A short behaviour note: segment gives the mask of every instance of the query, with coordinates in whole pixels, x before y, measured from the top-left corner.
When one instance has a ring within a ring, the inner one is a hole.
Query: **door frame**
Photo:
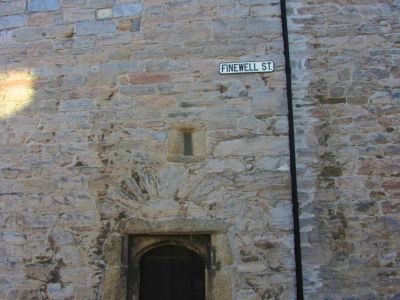
[[[211,253],[211,243],[209,235],[130,235],[128,243],[128,265],[127,288],[127,300],[134,300],[139,299],[140,279],[140,263],[143,256],[150,251],[159,247],[171,245],[178,246],[191,250],[202,258],[205,268],[205,277],[204,281],[205,285],[205,300],[211,300],[211,280],[212,276],[211,271],[212,258]]]
[[[158,220],[150,221],[138,218],[129,217],[121,220],[117,226],[117,230],[109,233],[105,239],[103,251],[104,260],[106,264],[104,272],[103,283],[103,293],[104,299],[111,300],[140,300],[137,298],[128,299],[128,284],[128,276],[130,280],[138,270],[129,269],[129,257],[135,257],[138,262],[141,256],[152,247],[157,247],[157,243],[154,242],[155,238],[158,242],[170,240],[170,237],[189,236],[208,236],[210,241],[209,246],[209,253],[208,257],[204,252],[204,248],[195,243],[187,248],[196,252],[209,264],[208,269],[208,277],[206,281],[206,300],[232,300],[233,279],[234,269],[234,261],[230,241],[229,227],[224,221],[217,219],[180,219]],[[130,245],[131,236],[139,236],[143,237],[143,242],[141,248],[136,256],[132,253],[132,245]],[[128,271],[134,273],[129,275]],[[175,242],[180,239],[175,238]]]

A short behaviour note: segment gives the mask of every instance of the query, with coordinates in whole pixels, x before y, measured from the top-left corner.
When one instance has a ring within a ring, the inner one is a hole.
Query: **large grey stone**
[[[5,232],[4,232],[0,235],[1,239],[2,240],[7,243],[14,244],[24,244],[26,241],[26,236],[25,234],[20,232],[15,232],[7,231]]]
[[[73,297],[74,293],[75,290],[73,286],[70,285],[68,286],[61,285],[60,283],[49,283],[51,284],[47,284],[47,291],[49,295],[52,299],[67,299],[69,297]]]
[[[143,9],[143,5],[139,3],[128,3],[124,4],[116,5],[113,7],[113,16],[116,17],[132,17],[140,15]]]
[[[250,155],[267,153],[270,155],[279,155],[287,153],[288,142],[286,138],[270,138],[262,136],[258,138],[238,139],[230,141],[225,141],[218,144],[214,151],[214,155],[217,157],[234,156],[245,156]]]
[[[3,16],[12,15],[24,13],[26,4],[26,1],[22,0],[14,0],[16,1],[12,1],[0,2],[0,16]]]
[[[32,12],[41,12],[52,11],[56,10],[60,8],[60,5],[59,0],[32,0],[28,1],[28,10]]]
[[[112,20],[106,19],[108,20],[99,20],[83,21],[77,22],[76,27],[76,33],[78,36],[81,35],[88,35],[106,33],[112,33],[116,31],[116,25],[114,21]]]
[[[25,25],[27,22],[27,16],[23,14],[19,14],[21,15],[14,15],[2,17],[0,19],[0,30],[6,29],[13,28]]]

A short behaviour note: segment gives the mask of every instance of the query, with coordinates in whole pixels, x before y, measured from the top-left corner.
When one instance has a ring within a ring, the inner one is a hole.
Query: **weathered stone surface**
[[[83,21],[77,22],[76,27],[76,34],[79,35],[88,35],[106,33],[111,33],[116,31],[116,25],[114,21],[112,20],[97,20],[95,21]]]
[[[91,20],[95,18],[95,11],[91,9],[64,9],[63,12],[63,16],[64,20],[66,23],[86,20]]]
[[[311,4],[304,1],[289,4],[289,31],[295,32],[296,37],[291,40],[291,60],[304,63],[295,66],[293,84],[296,124],[298,173],[301,180],[299,197],[302,209],[301,226],[303,230],[303,256],[305,295],[307,299],[390,299],[399,289],[387,290],[387,281],[398,281],[398,274],[392,273],[390,280],[387,274],[391,273],[390,259],[398,247],[392,241],[398,237],[393,230],[397,225],[396,205],[388,194],[396,194],[398,189],[397,175],[398,155],[393,137],[393,121],[398,119],[396,101],[392,95],[397,93],[391,79],[397,76],[396,64],[392,62],[398,55],[392,37],[386,36],[384,32],[397,35],[398,21],[381,22],[380,18],[399,12],[399,3],[377,3],[370,1],[352,3],[330,0]],[[385,248],[385,254],[377,252],[376,244]],[[381,224],[373,228],[367,224]]]
[[[19,14],[21,15],[15,15],[0,17],[0,30],[18,27],[25,25],[27,22],[27,16],[23,14]]]
[[[161,234],[170,232],[171,234],[184,233],[210,233],[215,232],[219,233],[227,231],[227,225],[223,221],[215,219],[207,219],[205,223],[202,219],[180,219],[160,221],[147,221],[142,219],[134,218],[130,218],[120,223],[119,227],[120,227],[121,232],[125,233],[134,234],[145,234],[146,232],[150,232],[154,234]]]
[[[99,7],[111,6],[115,4],[116,2],[116,0],[89,0],[87,1],[88,6],[101,6]],[[75,0],[71,0],[73,1]]]
[[[73,236],[70,232],[60,229],[55,229],[51,234],[50,236],[53,243],[58,247],[63,246],[70,244],[74,241]]]
[[[103,19],[112,18],[113,14],[112,16],[112,9],[107,8],[105,9],[101,9],[97,10],[96,14],[98,19]]]
[[[213,279],[213,284],[217,287],[216,290],[215,297],[218,297],[218,299],[225,300],[232,299],[232,291],[229,287],[229,283],[231,282],[231,278],[232,274],[228,271],[226,272],[221,272],[218,276]]]
[[[222,142],[218,144],[214,152],[215,157],[234,156],[245,156],[257,154],[267,153],[270,155],[279,155],[286,151],[288,142],[286,138],[275,138],[259,137],[261,138],[247,139],[238,139],[231,141]]]
[[[63,285],[56,283],[52,283],[54,284],[48,284],[47,287],[48,295],[53,299],[73,299],[74,293],[74,288],[71,286],[61,286]]]
[[[0,5],[0,16],[4,16],[11,15],[20,14],[25,12],[26,1],[22,0],[17,0],[15,1],[9,1],[1,2]]]
[[[113,8],[112,12],[114,17],[133,17],[137,16],[141,13],[143,9],[143,5],[139,3],[127,3],[125,4],[115,5]]]
[[[28,0],[28,2],[27,7],[29,11],[34,12],[39,12],[52,11],[56,10],[60,8],[60,5],[59,0]]]
[[[11,244],[24,244],[26,241],[26,235],[22,233],[18,232],[6,232],[8,231],[1,233],[1,239],[5,242]]]

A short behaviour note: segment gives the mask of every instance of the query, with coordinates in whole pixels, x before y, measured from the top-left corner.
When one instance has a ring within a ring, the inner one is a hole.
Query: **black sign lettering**
[[[267,63],[263,62],[262,65],[262,70],[265,71],[267,70]]]

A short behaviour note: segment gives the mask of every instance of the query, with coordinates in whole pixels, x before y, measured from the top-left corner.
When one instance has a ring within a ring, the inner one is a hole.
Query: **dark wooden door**
[[[170,245],[160,247],[147,252],[143,257],[140,264],[140,300],[205,300],[205,266],[203,261],[200,256],[193,251],[183,247]]]

